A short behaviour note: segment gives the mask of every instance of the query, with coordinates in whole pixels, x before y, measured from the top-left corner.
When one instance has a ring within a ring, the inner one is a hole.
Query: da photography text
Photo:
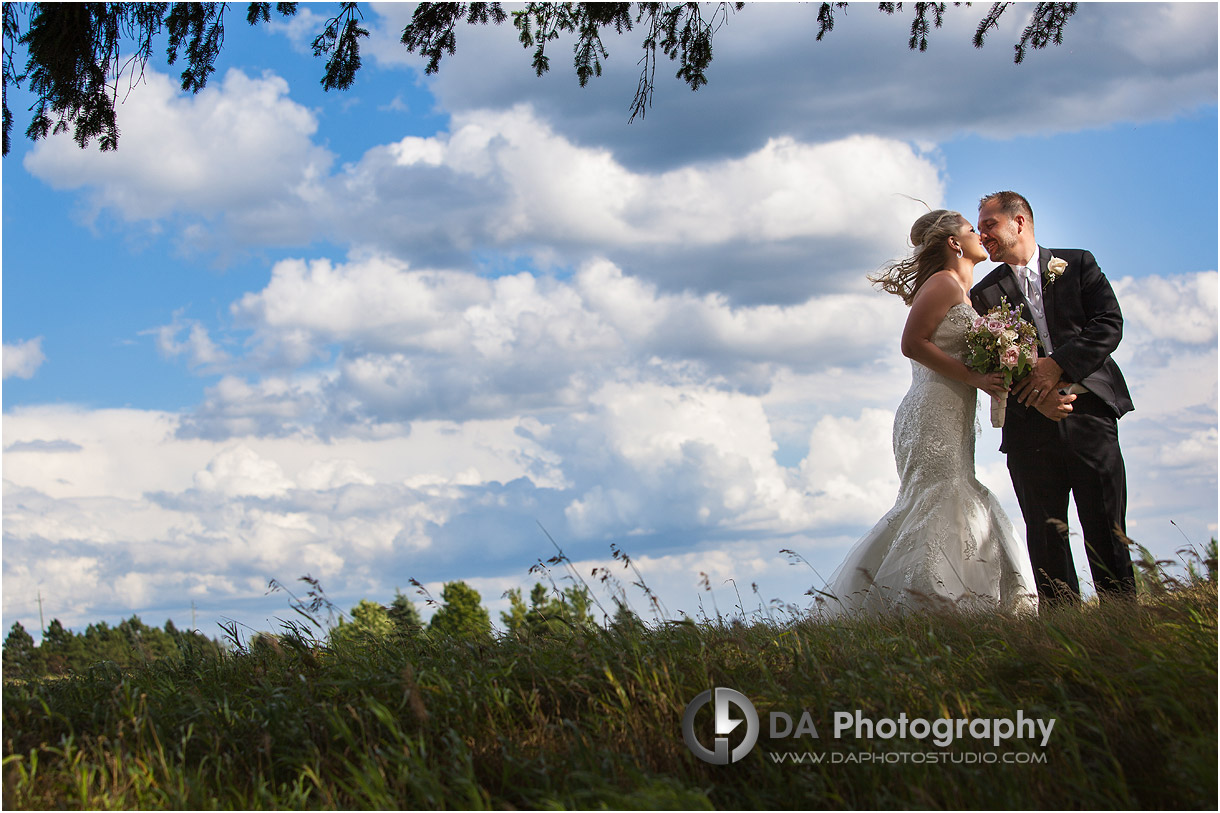
[[[1023,710],[1018,710],[1015,718],[911,718],[904,712],[895,717],[874,719],[857,710],[833,712],[831,729],[834,739],[917,739],[945,749],[959,740],[989,741],[995,748],[1010,739],[1032,740],[1044,749],[1048,745],[1056,721],[1026,716]],[[725,686],[701,692],[686,707],[682,723],[684,742],[697,757],[712,764],[724,765],[739,761],[751,751],[761,734],[761,721],[753,703],[743,694]],[[770,739],[821,738],[814,717],[806,710],[795,716],[783,711],[773,711],[768,714],[767,733]],[[714,729],[710,749],[700,738],[695,726],[698,712],[708,705],[712,706]],[[729,735],[736,731],[741,738],[734,747]]]

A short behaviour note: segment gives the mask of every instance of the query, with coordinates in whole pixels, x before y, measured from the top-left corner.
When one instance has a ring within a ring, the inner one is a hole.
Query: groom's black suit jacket
[[[1053,346],[1051,357],[1063,370],[1064,380],[1082,384],[1101,401],[1080,395],[1074,405],[1075,412],[1087,414],[1090,409],[1117,419],[1134,408],[1122,373],[1111,357],[1121,339],[1123,322],[1119,305],[1110,284],[1090,252],[1077,249],[1047,249],[1039,246],[1038,257],[1043,281],[1042,294],[1047,323]],[[1034,450],[1048,444],[1062,442],[1056,424],[1033,409],[1020,404],[1014,394],[1009,398],[1000,451],[1007,452],[1016,449]],[[1020,304],[1024,318],[1033,324],[1033,320],[1010,265],[1001,264],[971,290],[972,305],[980,313],[984,313],[1005,297],[1010,305]],[[1067,261],[1067,268],[1053,283],[1048,276],[1048,264],[1052,256]]]

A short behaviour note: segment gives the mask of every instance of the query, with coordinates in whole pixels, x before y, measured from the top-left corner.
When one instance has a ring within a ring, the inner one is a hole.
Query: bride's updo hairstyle
[[[882,271],[868,278],[877,286],[887,292],[900,296],[909,307],[923,283],[934,274],[948,266],[951,253],[947,238],[958,236],[967,222],[961,214],[955,211],[941,209],[929,212],[916,220],[910,231],[910,239],[915,251],[910,258],[888,264]]]

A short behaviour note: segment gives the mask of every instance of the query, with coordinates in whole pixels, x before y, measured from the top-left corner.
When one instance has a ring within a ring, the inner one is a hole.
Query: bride
[[[1036,608],[1035,582],[1026,553],[1017,542],[1010,522],[993,494],[974,478],[977,389],[994,396],[1008,393],[999,373],[983,374],[966,367],[966,332],[976,316],[969,299],[975,265],[989,257],[972,225],[958,212],[938,209],[920,217],[909,232],[915,253],[870,279],[887,292],[900,295],[911,309],[901,337],[901,351],[912,360],[912,384],[895,415],[892,440],[901,485],[894,507],[852,549],[818,600],[823,614],[896,612],[947,608],[1011,611]],[[1058,420],[1070,412],[1072,395],[1046,407],[1046,416]]]

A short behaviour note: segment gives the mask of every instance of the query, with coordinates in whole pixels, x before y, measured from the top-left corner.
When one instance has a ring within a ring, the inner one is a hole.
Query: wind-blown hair
[[[900,296],[909,307],[919,289],[933,274],[948,267],[951,253],[947,238],[959,235],[968,222],[961,214],[955,211],[941,209],[929,212],[916,220],[910,231],[910,239],[915,251],[909,258],[887,264],[882,271],[869,277],[870,281],[886,292]]]

